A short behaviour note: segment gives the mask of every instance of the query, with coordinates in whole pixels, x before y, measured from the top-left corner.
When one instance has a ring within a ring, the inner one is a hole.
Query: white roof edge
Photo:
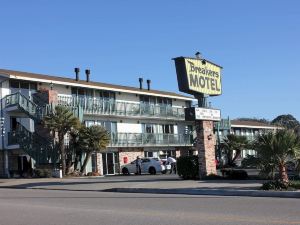
[[[84,87],[98,89],[107,90],[111,90],[121,92],[136,94],[150,95],[153,96],[160,96],[172,98],[177,99],[185,100],[189,100],[190,101],[195,99],[192,97],[183,97],[165,94],[152,93],[148,93],[137,91],[131,90],[127,90],[119,88],[102,87],[89,84],[90,85],[87,85],[79,83],[78,84],[69,82],[53,80],[49,79],[43,79],[26,77],[9,74],[9,78],[14,79],[20,79],[24,80],[40,82],[57,84],[64,85],[80,87]]]
[[[231,127],[240,128],[256,128],[260,129],[258,128],[263,129],[261,128],[266,129],[280,129],[280,127],[268,126],[258,126],[244,125],[237,125],[231,124]]]

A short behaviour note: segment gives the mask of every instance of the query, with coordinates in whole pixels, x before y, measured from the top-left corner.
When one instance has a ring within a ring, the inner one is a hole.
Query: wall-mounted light
[[[124,121],[120,120],[120,124],[121,123]]]
[[[51,81],[50,85],[50,89],[53,90],[53,83]]]
[[[69,89],[69,87],[70,86],[66,85],[66,89]]]
[[[141,121],[137,121],[138,125],[140,122]]]
[[[119,95],[121,95],[121,92],[118,92]]]

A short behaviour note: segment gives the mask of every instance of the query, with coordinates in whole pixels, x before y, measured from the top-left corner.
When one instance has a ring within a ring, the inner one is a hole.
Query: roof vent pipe
[[[88,69],[85,70],[86,76],[86,82],[89,82],[90,80],[90,70]]]
[[[139,78],[140,89],[143,89],[143,78]]]
[[[75,68],[74,70],[76,75],[76,81],[79,81],[79,75],[80,69],[79,68]]]
[[[150,81],[148,78],[147,83],[148,92],[150,89],[151,79]]]

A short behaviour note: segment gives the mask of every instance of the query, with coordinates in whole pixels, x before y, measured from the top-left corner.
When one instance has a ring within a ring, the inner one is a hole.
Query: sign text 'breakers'
[[[179,90],[188,93],[193,94],[197,94],[197,93],[210,95],[212,96],[221,95],[222,91],[221,82],[221,67],[217,65],[206,60],[203,60],[191,58],[178,57],[180,58],[175,58],[175,62],[178,81],[179,86]]]

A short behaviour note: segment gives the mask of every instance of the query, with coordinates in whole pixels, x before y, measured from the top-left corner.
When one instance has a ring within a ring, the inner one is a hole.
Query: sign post
[[[213,121],[219,121],[221,118],[220,110],[208,108],[206,102],[208,96],[217,96],[222,94],[221,77],[221,71],[222,67],[205,59],[185,57],[178,57],[174,59],[175,63],[179,90],[186,93],[194,95],[198,102],[198,107],[193,107],[185,109],[185,114],[186,120],[190,120],[195,121],[195,124],[197,136],[195,146],[198,152],[199,170],[199,178],[202,179],[211,174],[216,174],[216,162],[215,151],[216,139],[213,130],[214,126]]]

